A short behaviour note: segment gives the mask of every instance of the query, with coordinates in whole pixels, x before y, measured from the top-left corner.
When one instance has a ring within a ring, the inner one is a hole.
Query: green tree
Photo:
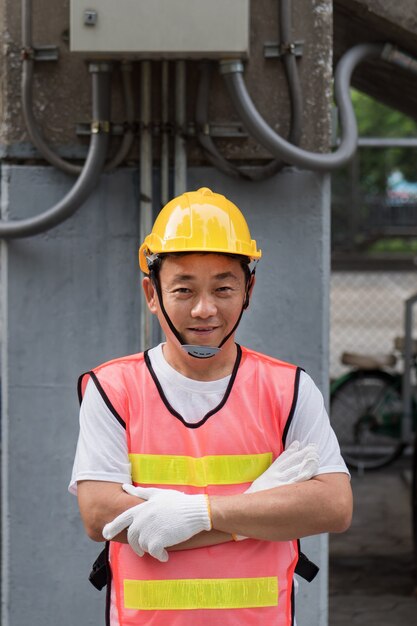
[[[361,181],[361,188],[366,193],[385,193],[387,178],[392,171],[397,169],[401,171],[406,179],[412,181],[417,181],[416,157],[417,153],[416,149],[410,148],[361,148],[359,152]],[[359,136],[364,137],[391,138],[400,138],[417,137],[417,125],[416,121],[360,92],[352,90],[351,95],[358,125]]]
[[[332,229],[333,249],[345,253],[351,250],[366,252],[403,252],[415,255],[415,241],[408,238],[387,238],[385,234],[392,218],[390,209],[386,205],[388,176],[395,170],[399,170],[408,182],[417,182],[417,148],[372,148],[360,147],[356,155],[356,161],[332,174]],[[417,122],[401,113],[386,106],[359,91],[352,90],[351,94],[360,137],[375,138],[402,138],[417,137]],[[401,209],[403,217],[405,212],[411,209]]]

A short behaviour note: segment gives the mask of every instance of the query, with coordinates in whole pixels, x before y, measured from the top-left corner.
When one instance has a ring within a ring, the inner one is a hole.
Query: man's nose
[[[208,294],[201,294],[194,303],[191,312],[192,317],[207,318],[213,316],[217,313],[217,308],[215,304],[214,300],[212,296]]]

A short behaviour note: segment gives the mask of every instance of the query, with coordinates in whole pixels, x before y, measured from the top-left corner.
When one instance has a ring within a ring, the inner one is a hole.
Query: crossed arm
[[[307,481],[277,487],[256,493],[227,496],[210,496],[212,530],[203,532],[182,543],[170,548],[176,550],[193,548],[222,543],[231,540],[231,533],[264,540],[283,541],[326,532],[343,532],[350,526],[352,512],[352,496],[349,477],[344,473],[320,474]],[[78,498],[81,515],[86,531],[90,538],[96,541],[103,541],[102,531],[105,524],[111,521],[122,512],[137,505],[141,500],[124,492],[121,484],[96,481],[79,481],[78,486]],[[114,540],[126,543],[126,531],[122,531]]]

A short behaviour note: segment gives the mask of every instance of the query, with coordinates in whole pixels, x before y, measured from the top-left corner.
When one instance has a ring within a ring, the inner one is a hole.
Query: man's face
[[[159,275],[164,306],[173,324],[187,344],[214,346],[218,346],[224,337],[231,331],[239,316],[245,299],[245,275],[239,260],[225,255],[192,253],[179,256],[169,256],[163,260]],[[152,298],[147,297],[150,310],[157,314],[168,341],[173,340],[177,343],[162,314],[155,292]]]

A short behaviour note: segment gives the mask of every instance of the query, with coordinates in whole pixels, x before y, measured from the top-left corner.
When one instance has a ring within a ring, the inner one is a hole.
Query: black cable
[[[256,181],[262,181],[278,173],[286,164],[282,159],[274,159],[267,164],[249,169],[235,165],[225,158],[218,149],[209,133],[208,111],[211,74],[213,66],[210,62],[203,62],[201,66],[200,78],[197,95],[195,118],[197,130],[197,138],[207,158],[215,167],[233,178]],[[291,120],[288,141],[296,145],[300,143],[302,123],[302,90],[295,56],[290,51],[283,55],[284,68],[288,85],[291,108]],[[280,42],[284,46],[290,42],[292,34],[291,11],[291,0],[281,0],[278,7],[279,11],[279,32]]]

